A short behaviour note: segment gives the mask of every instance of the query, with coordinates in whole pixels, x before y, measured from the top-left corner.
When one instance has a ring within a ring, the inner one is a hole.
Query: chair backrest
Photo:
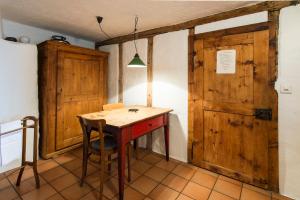
[[[107,104],[103,105],[103,109],[104,111],[108,111],[116,109],[124,108],[124,104],[122,103],[115,103],[111,104]]]
[[[90,135],[92,131],[97,131],[99,134],[99,138],[101,141],[104,137],[103,128],[105,127],[106,123],[107,122],[103,119],[87,119],[80,116],[78,116],[79,120],[83,133],[84,137],[84,141],[90,142],[89,141],[90,139]]]

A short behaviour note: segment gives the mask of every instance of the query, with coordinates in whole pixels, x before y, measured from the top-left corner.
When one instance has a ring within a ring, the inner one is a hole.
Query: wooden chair
[[[114,137],[104,134],[103,129],[107,123],[104,119],[98,120],[86,119],[79,116],[79,120],[82,128],[83,134],[83,156],[82,171],[82,175],[80,183],[80,187],[83,185],[84,179],[87,173],[87,165],[89,156],[93,153],[100,156],[100,194],[100,199],[102,199],[103,188],[104,176],[105,164],[108,164],[108,169],[111,170],[111,155],[117,152],[117,143]],[[127,148],[128,170],[128,181],[130,182],[131,177],[130,168],[130,148],[128,144]],[[97,131],[99,134],[99,139],[94,141],[90,141],[90,136],[92,131]],[[106,158],[109,157],[106,162]]]
[[[125,107],[123,103],[114,103],[110,104],[107,104],[103,105],[103,110],[105,111],[109,111],[117,109],[120,109]],[[135,138],[134,142],[133,146],[134,144],[135,156],[137,160],[138,158],[138,148],[137,150],[138,144],[138,140],[136,139]]]

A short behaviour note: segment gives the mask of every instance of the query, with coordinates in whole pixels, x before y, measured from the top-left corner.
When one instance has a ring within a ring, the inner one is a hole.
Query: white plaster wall
[[[296,199],[300,199],[300,132],[299,130],[300,118],[300,44],[299,35],[300,37],[300,5],[282,9],[280,16],[279,39],[279,75],[276,85],[279,95],[279,172],[280,192],[285,195]],[[280,93],[280,85],[290,85],[292,88],[292,94],[284,94]]]
[[[11,42],[0,39],[0,112],[0,131],[3,132],[18,128],[21,126],[20,119],[28,115],[32,115],[38,117],[38,96],[37,73],[37,48],[35,45],[18,43]],[[19,132],[0,137],[0,144],[1,152],[0,161],[0,173],[20,166],[21,160],[21,134]],[[27,159],[32,160],[33,135],[33,131],[28,129],[27,144]]]
[[[0,123],[8,122],[20,119],[27,115],[31,115],[38,116],[38,96],[37,73],[37,48],[35,45],[18,43],[11,42],[0,39],[0,96],[1,94],[0,103]]]
[[[133,68],[127,67],[128,63],[132,60],[136,52],[135,51],[134,42],[130,41],[123,44],[123,103],[128,106],[129,105],[147,105],[147,68]],[[136,41],[137,47],[138,52],[140,57],[146,65],[147,61],[147,49],[148,39],[141,39]],[[139,140],[139,146],[146,147],[146,137],[141,137]]]
[[[51,38],[52,35],[64,35],[71,44],[83,47],[94,49],[94,42],[74,37],[60,33],[52,31],[34,27],[22,24],[5,19],[2,19],[3,29],[3,37],[12,36],[12,37],[16,37],[18,39],[22,36],[26,36],[30,37],[32,45],[33,44],[37,44],[42,42]]]
[[[195,28],[195,33],[202,33],[207,32],[224,29],[229,28],[238,27],[236,26],[241,26],[258,23],[265,22],[268,20],[268,12],[266,11],[262,12],[261,12],[243,16],[237,17],[219,21],[206,24],[197,26]]]
[[[188,133],[187,126],[188,104],[188,36],[188,30],[182,30],[184,31],[173,32],[160,35],[154,37],[153,58],[153,90],[152,92],[153,98],[152,102],[154,107],[162,107],[171,108],[174,110],[170,115],[170,157],[186,162],[187,160],[187,143]],[[163,130],[157,130],[153,135],[153,151],[165,154],[164,145]]]
[[[3,35],[2,30],[2,18],[1,9],[0,11],[0,40],[2,37],[2,33]]]
[[[133,41],[130,41],[123,44],[123,101],[125,105],[147,105],[147,68],[133,68],[127,67],[128,63],[131,61],[135,54],[135,50]],[[147,39],[141,39],[136,41],[137,43],[137,47],[140,58],[144,61],[145,65],[147,62],[147,43],[148,43]]]
[[[109,54],[108,67],[108,103],[117,103],[118,101],[118,78],[119,72],[118,68],[119,64],[119,49],[117,44],[113,45],[109,45],[101,47],[99,49],[111,53]]]

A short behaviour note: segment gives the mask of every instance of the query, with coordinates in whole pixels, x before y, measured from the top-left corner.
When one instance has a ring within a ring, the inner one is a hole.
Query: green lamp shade
[[[138,68],[137,67],[141,68],[142,67],[146,67],[146,66],[143,61],[142,61],[137,53],[136,53],[134,57],[130,63],[129,62],[128,67],[134,67]]]

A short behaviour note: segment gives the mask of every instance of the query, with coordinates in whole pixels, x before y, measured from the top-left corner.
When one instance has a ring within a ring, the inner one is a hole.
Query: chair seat
[[[117,143],[115,139],[113,139],[115,138],[107,135],[104,138],[104,148],[105,150],[109,150],[113,149],[117,147]],[[91,147],[95,150],[100,150],[100,142],[101,141],[98,140],[94,141],[91,143]]]

